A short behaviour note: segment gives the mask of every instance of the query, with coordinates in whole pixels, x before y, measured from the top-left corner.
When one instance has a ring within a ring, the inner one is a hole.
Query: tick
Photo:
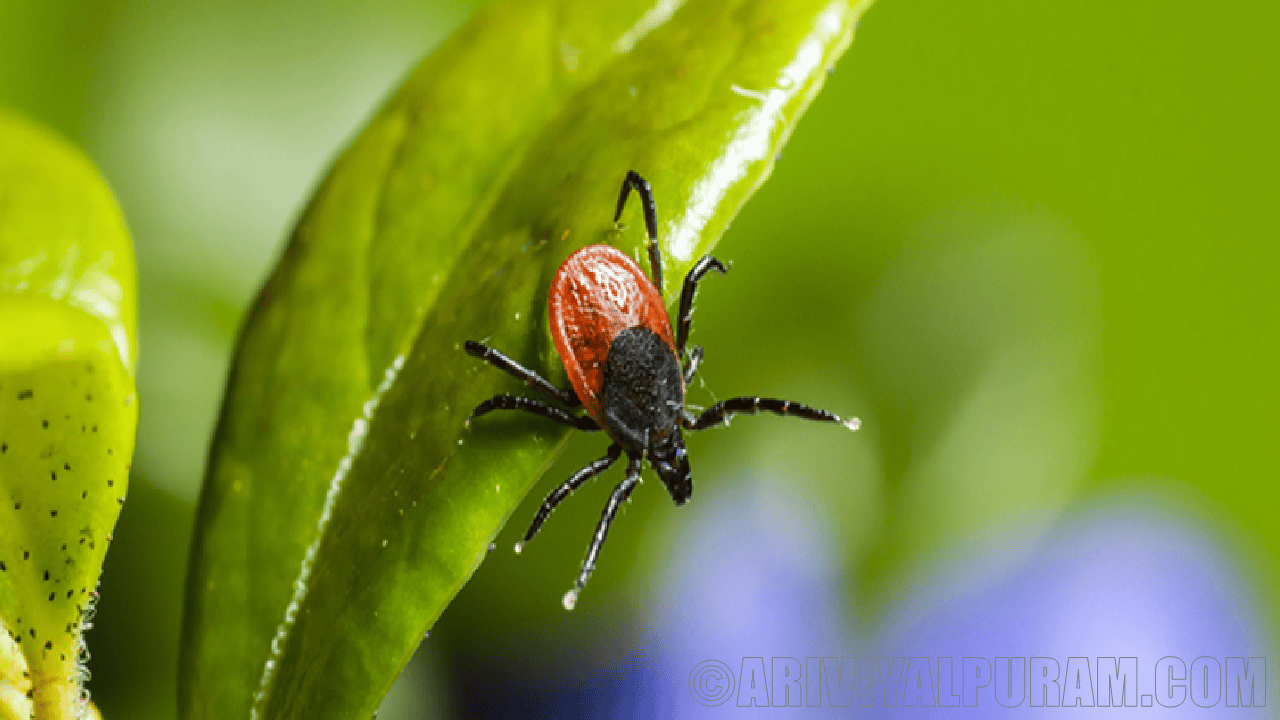
[[[710,255],[700,258],[683,281],[674,335],[662,295],[662,264],[658,245],[655,204],[649,183],[632,170],[623,181],[614,219],[616,225],[633,188],[641,198],[647,234],[651,279],[625,254],[609,245],[592,245],[577,250],[564,261],[551,282],[547,310],[553,340],[573,389],[561,389],[494,349],[473,340],[465,343],[466,352],[508,373],[545,395],[551,402],[503,393],[477,405],[467,422],[495,410],[521,410],[585,432],[604,430],[612,441],[605,455],[574,474],[546,497],[521,542],[514,547],[517,553],[535,536],[556,506],[590,479],[610,468],[626,452],[626,474],[607,502],[575,584],[563,597],[563,606],[570,611],[592,573],[613,520],[640,481],[644,461],[648,460],[678,506],[692,496],[691,472],[682,430],[696,431],[726,423],[736,413],[768,412],[822,422],[841,423],[856,431],[859,419],[843,420],[836,414],[787,400],[758,397],[735,397],[716,403],[696,416],[684,406],[685,390],[696,374],[704,352],[696,345],[685,355],[694,297],[699,281],[711,270],[725,275],[728,267]]]

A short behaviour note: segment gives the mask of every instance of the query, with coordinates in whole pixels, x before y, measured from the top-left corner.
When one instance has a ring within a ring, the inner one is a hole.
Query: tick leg
[[[574,392],[557,388],[544,378],[507,357],[499,351],[474,341],[466,341],[465,350],[468,354],[484,361],[520,380],[524,383],[559,401],[569,408],[581,407],[581,402]]]
[[[686,387],[691,383],[695,376],[699,366],[703,358],[703,351],[702,347],[696,345],[691,348],[689,354],[687,364],[684,371],[684,383]]]
[[[677,320],[677,333],[676,348],[678,354],[682,354],[688,337],[691,319],[693,301],[698,283],[707,272],[713,269],[723,275],[727,273],[727,267],[709,254],[701,258],[685,278],[681,295]]]
[[[650,186],[646,180],[634,171],[628,171],[622,185],[614,219],[615,224],[619,221],[630,192],[634,188],[641,198],[648,239],[648,251],[651,267],[652,280],[661,297],[663,293],[661,259],[657,240],[656,213],[654,199]]]
[[[576,603],[578,595],[590,577],[595,567],[600,551],[605,540],[610,526],[614,520],[619,508],[628,498],[640,481],[643,458],[631,458],[627,468],[626,477],[613,491],[598,524],[579,576],[573,588],[564,595],[563,604],[566,610],[572,610]]]
[[[524,545],[533,539],[554,509],[573,492],[588,480],[606,471],[621,455],[621,445],[614,444],[609,447],[606,456],[595,461],[578,471],[549,494],[545,499],[522,540],[514,546],[517,553],[521,552]]]
[[[589,415],[575,416],[562,409],[538,400],[521,396],[505,395],[497,395],[483,402],[475,408],[467,420],[468,425],[473,419],[495,410],[519,410],[531,413],[580,430],[593,431],[600,429],[597,423]]]
[[[815,421],[841,423],[852,430],[856,430],[860,424],[858,418],[843,419],[834,413],[790,401],[772,398],[750,397],[734,397],[718,403],[705,410],[695,421],[689,422],[687,416],[684,423],[689,430],[702,430],[727,421],[733,414],[740,413],[754,414],[765,411],[784,416],[794,416]]]

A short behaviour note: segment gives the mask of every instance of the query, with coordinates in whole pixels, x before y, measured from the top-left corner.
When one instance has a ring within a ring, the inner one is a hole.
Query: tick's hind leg
[[[736,397],[719,402],[707,409],[695,420],[691,422],[686,418],[684,425],[691,430],[702,430],[721,423],[727,424],[729,419],[735,414],[740,413],[754,414],[764,411],[783,416],[793,416],[815,421],[837,423],[841,423],[852,430],[856,430],[861,423],[857,417],[845,420],[833,413],[794,402],[773,398],[749,397]]]
[[[642,458],[631,458],[628,464],[626,477],[613,491],[598,524],[579,576],[573,588],[564,594],[563,603],[566,610],[572,610],[576,604],[579,593],[589,579],[595,567],[601,549],[605,541],[609,529],[616,516],[618,510],[627,500],[640,481],[642,462]]]
[[[515,551],[520,554],[524,545],[534,538],[552,511],[564,500],[588,480],[605,472],[617,460],[621,453],[621,445],[614,444],[609,447],[606,456],[595,461],[578,471],[549,494],[538,511],[523,539],[515,545]]]
[[[650,259],[652,280],[661,298],[663,294],[662,281],[662,264],[657,239],[656,215],[655,204],[651,188],[646,180],[634,171],[628,171],[622,185],[614,219],[615,225],[620,218],[631,190],[635,189],[642,201],[644,218],[648,237],[648,254]]]
[[[691,322],[692,306],[698,283],[708,271],[713,270],[723,275],[727,273],[727,267],[713,256],[706,255],[699,260],[685,278],[680,300],[677,319],[677,331],[676,348],[678,354],[682,354],[688,337]]]
[[[466,341],[465,350],[468,354],[484,361],[520,380],[527,385],[536,389],[561,403],[567,408],[576,408],[582,405],[575,392],[557,388],[540,375],[522,366],[495,349],[474,341]]]
[[[519,410],[531,413],[579,430],[591,431],[600,430],[599,425],[589,415],[575,416],[560,408],[538,400],[521,396],[505,395],[497,395],[483,402],[475,408],[466,421],[468,426],[473,419],[495,410]]]

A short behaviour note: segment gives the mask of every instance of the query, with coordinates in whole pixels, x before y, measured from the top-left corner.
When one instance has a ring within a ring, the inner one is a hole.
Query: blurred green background
[[[1260,1],[1213,6],[1160,3],[879,0],[785,151],[775,172],[729,230],[716,251],[734,270],[704,283],[692,340],[707,347],[704,380],[690,402],[755,392],[794,398],[863,417],[864,429],[852,442],[792,421],[748,418],[691,440],[699,499],[731,497],[735,478],[758,476],[815,507],[835,543],[850,625],[871,636],[897,605],[978,546],[1028,544],[1073,508],[1122,503],[1157,508],[1205,532],[1239,573],[1242,602],[1257,608],[1273,647],[1280,583],[1277,476],[1280,472],[1278,263],[1280,4]],[[133,233],[140,272],[141,416],[132,490],[104,571],[97,625],[89,637],[93,695],[107,718],[174,716],[177,643],[187,548],[204,459],[239,321],[311,189],[335,156],[402,76],[471,12],[469,3],[215,1],[198,4],[6,0],[0,7],[0,102],[52,126],[84,148],[116,190]],[[678,528],[705,522],[717,509],[710,501],[675,510],[651,482],[613,532],[590,596],[571,616],[558,609],[613,476],[577,494],[520,559],[508,551],[545,491],[604,449],[598,438],[578,437],[499,538],[500,546],[445,614],[381,716],[472,715],[484,708],[476,676],[510,687],[586,684],[590,668],[615,666],[642,644],[665,569],[680,555]]]

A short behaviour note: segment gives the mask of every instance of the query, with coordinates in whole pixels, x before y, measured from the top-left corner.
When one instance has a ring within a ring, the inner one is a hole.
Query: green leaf
[[[21,712],[26,695],[12,690],[30,688],[36,718],[80,717],[82,632],[86,610],[92,606],[99,573],[125,495],[137,421],[134,383],[136,296],[132,250],[119,208],[97,171],[83,155],[45,130],[0,110],[0,617],[11,645],[0,651],[0,717]]]
[[[767,175],[781,146],[849,40],[864,3],[813,1],[596,2],[567,0],[559,2],[500,2],[479,13],[416,72],[339,160],[314,197],[244,329],[213,448],[193,547],[180,674],[180,711],[188,718],[369,717],[426,632],[484,557],[491,539],[562,446],[567,434],[545,422],[507,416],[464,428],[470,408],[497,392],[520,392],[520,384],[463,354],[462,342],[483,339],[564,385],[543,312],[549,280],[568,253],[588,243],[611,243],[639,256],[645,241],[637,203],[628,210],[622,231],[610,222],[621,179],[632,168],[655,187],[669,302],[694,260],[712,247],[742,204]]]

